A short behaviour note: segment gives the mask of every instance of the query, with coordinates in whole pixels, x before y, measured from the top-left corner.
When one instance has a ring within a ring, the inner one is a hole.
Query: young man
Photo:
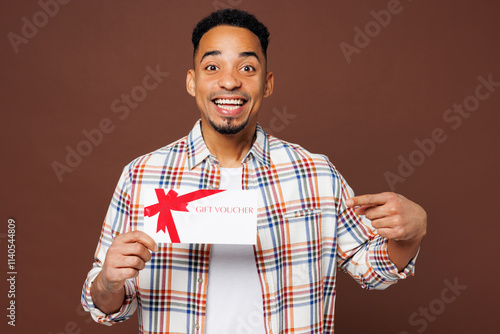
[[[345,181],[325,156],[310,153],[298,146],[265,134],[256,121],[263,99],[273,93],[274,80],[272,72],[267,71],[266,52],[269,32],[250,14],[236,10],[223,10],[212,14],[198,23],[193,32],[194,68],[188,71],[186,83],[188,93],[194,97],[202,117],[187,136],[163,148],[138,158],[124,168],[104,223],[94,262],[83,288],[82,303],[98,322],[109,324],[128,319],[139,305],[139,333],[333,333],[336,269],[350,273],[365,289],[382,289],[411,274],[420,242],[426,232],[426,213],[421,207],[400,195],[388,193],[351,197],[352,193]],[[141,190],[147,187],[166,189],[254,189],[259,193],[257,244],[253,246],[194,244],[156,244],[152,238],[137,229],[144,224],[144,206],[140,201]],[[372,221],[362,221],[358,215],[364,215]]]

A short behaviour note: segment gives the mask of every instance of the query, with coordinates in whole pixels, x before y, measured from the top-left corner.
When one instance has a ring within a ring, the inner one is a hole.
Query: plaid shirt
[[[262,287],[264,316],[267,333],[333,333],[336,278],[337,268],[347,272],[365,289],[383,289],[413,273],[414,259],[401,273],[389,259],[387,251],[387,240],[377,235],[368,222],[364,221],[345,205],[345,200],[352,195],[350,189],[342,177],[325,156],[310,153],[298,145],[288,143],[268,135],[258,125],[256,140],[242,162],[242,189],[258,189],[259,195],[257,242],[255,249],[255,257]],[[125,285],[126,297],[123,305],[117,313],[105,315],[93,303],[90,292],[91,283],[100,271],[109,246],[117,235],[134,230],[143,224],[144,208],[138,203],[142,186],[170,189],[217,189],[220,181],[219,163],[206,147],[201,132],[201,125],[198,121],[189,135],[163,148],[138,158],[125,167],[115,191],[103,226],[93,265],[84,284],[81,302],[98,323],[111,324],[128,319],[139,305],[139,333],[204,333],[210,249],[210,244],[160,244],[158,250],[137,278],[127,280]]]

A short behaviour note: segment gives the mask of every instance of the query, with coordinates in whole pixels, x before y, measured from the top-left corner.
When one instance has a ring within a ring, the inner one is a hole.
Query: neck
[[[224,135],[219,133],[215,130],[206,122],[202,122],[202,131],[204,140],[211,154],[216,155],[221,167],[234,168],[241,167],[241,161],[253,145],[256,128],[256,125],[251,126],[249,123],[243,130],[236,134],[232,135]]]

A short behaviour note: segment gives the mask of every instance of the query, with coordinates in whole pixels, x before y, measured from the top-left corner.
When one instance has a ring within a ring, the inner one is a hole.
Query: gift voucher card
[[[255,244],[257,233],[257,190],[213,190],[207,189],[195,190],[143,188],[141,192],[141,202],[144,206],[144,225],[142,230],[149,235],[158,243],[193,243],[216,244]]]

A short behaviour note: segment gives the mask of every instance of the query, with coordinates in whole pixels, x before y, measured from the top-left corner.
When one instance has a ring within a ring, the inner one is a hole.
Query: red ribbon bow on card
[[[157,228],[157,232],[161,231],[165,232],[165,227],[167,230],[172,243],[180,243],[180,241],[172,215],[171,210],[188,212],[187,205],[189,202],[215,194],[225,190],[197,190],[187,194],[179,196],[174,190],[170,190],[166,195],[164,189],[154,189],[159,202],[144,208],[144,213],[146,217],[151,217],[159,213]]]

